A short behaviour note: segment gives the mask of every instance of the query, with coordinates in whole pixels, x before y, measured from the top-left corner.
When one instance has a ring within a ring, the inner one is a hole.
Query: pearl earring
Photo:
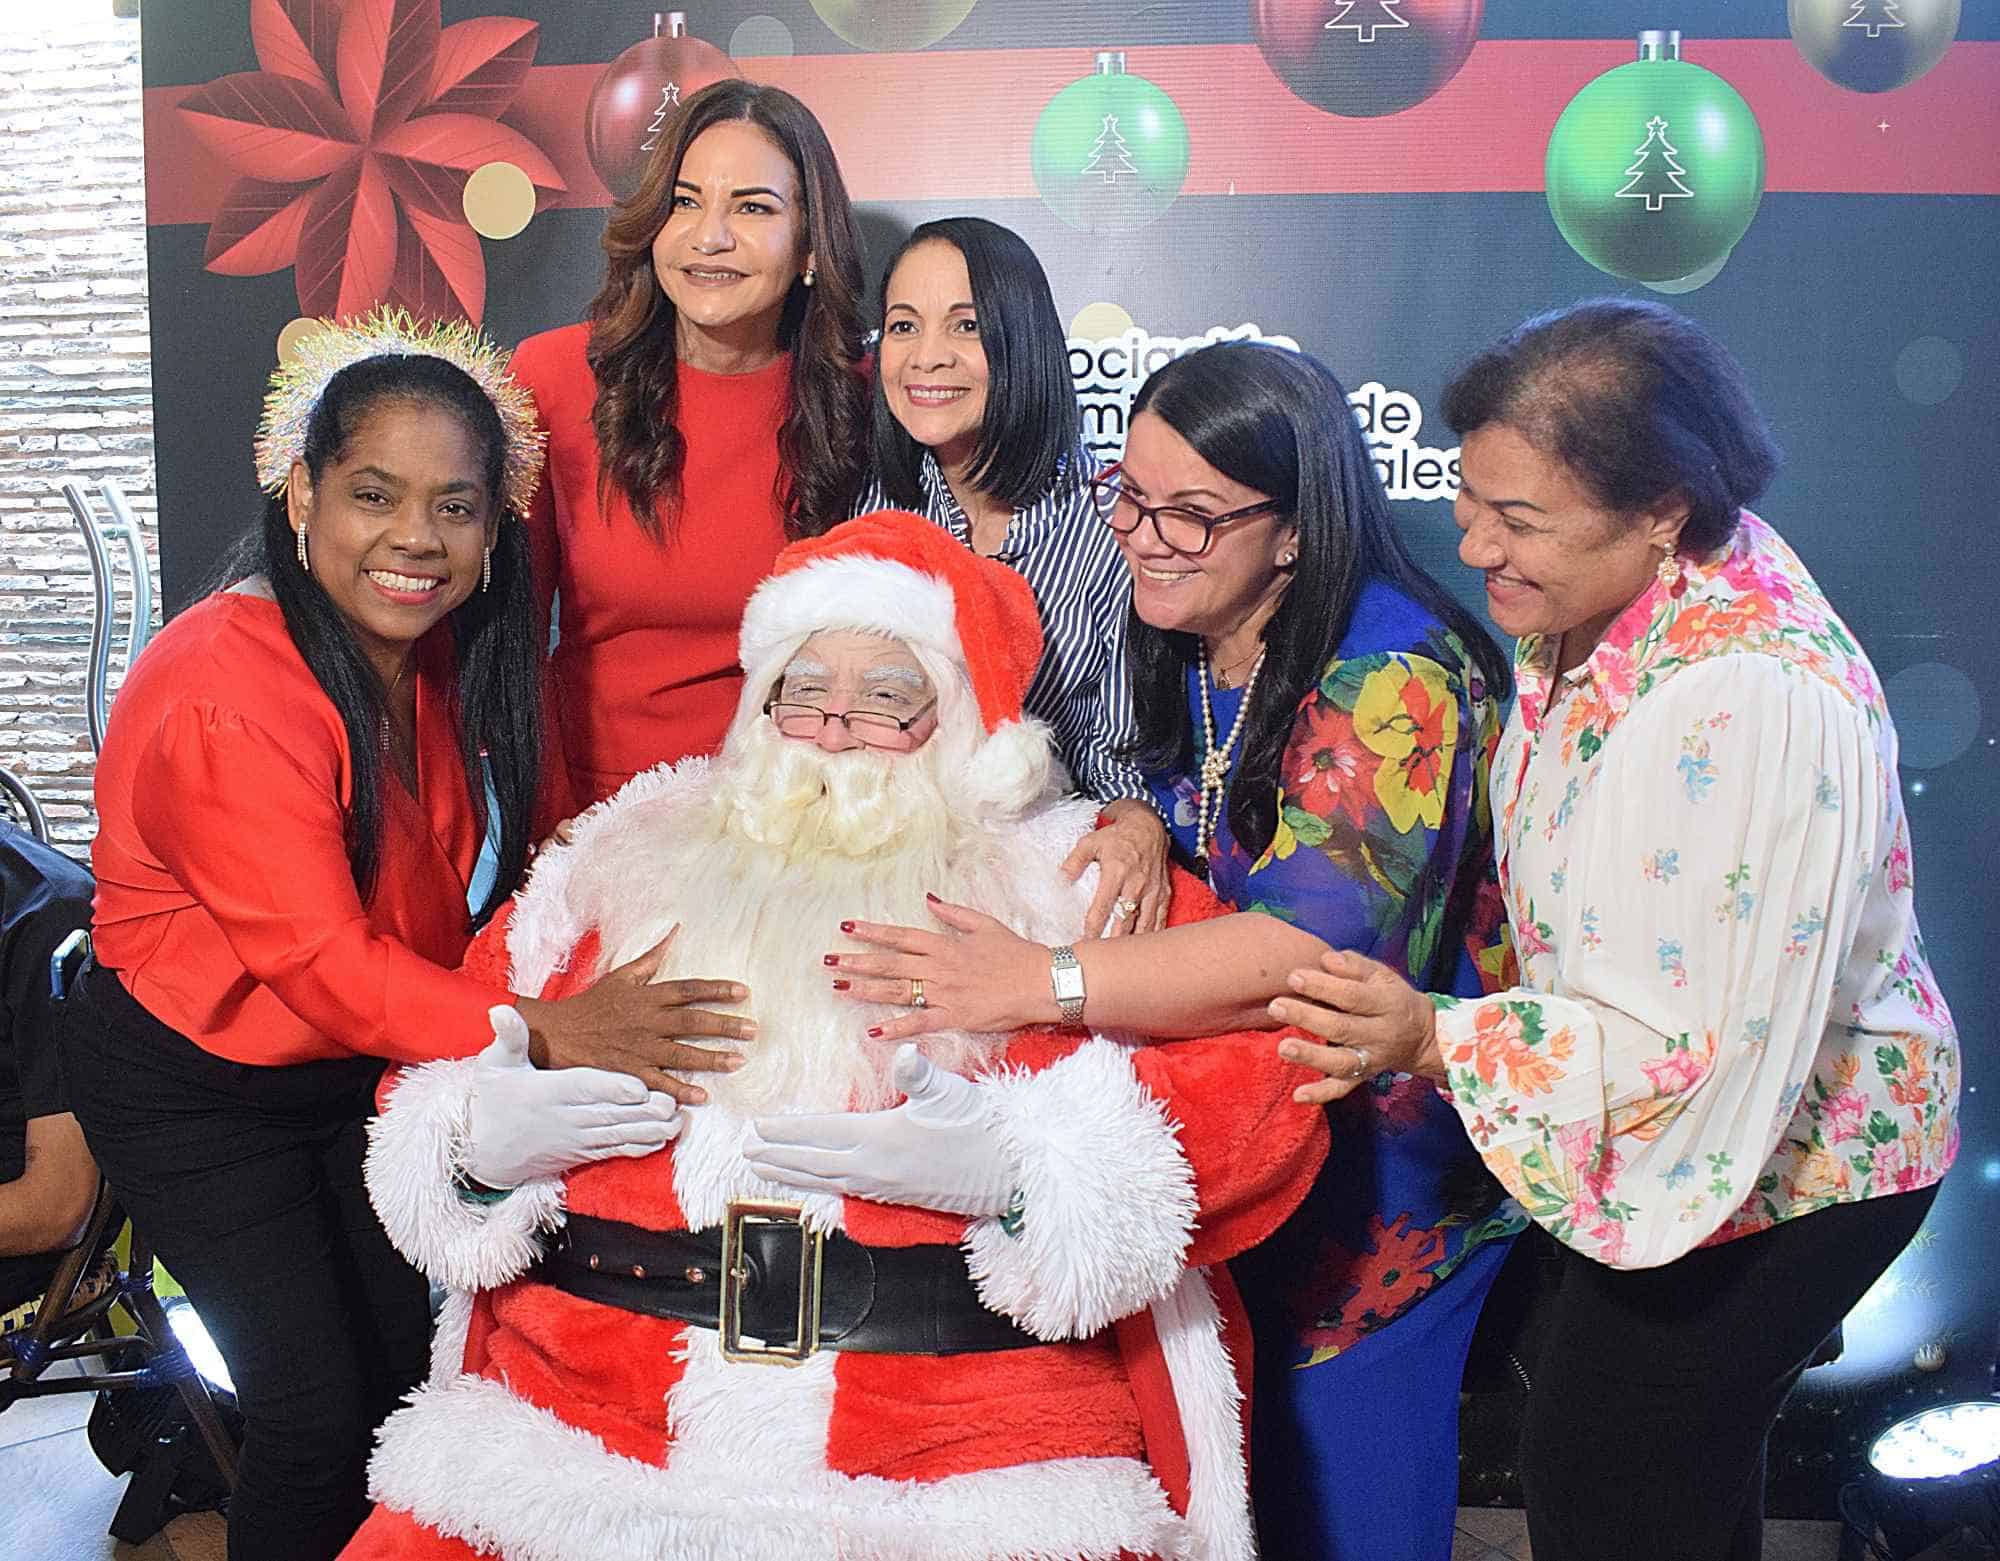
[[[1671,592],[1678,584],[1682,574],[1682,569],[1675,550],[1669,549],[1663,553],[1656,570],[1656,575],[1662,587]]]
[[[310,574],[310,568],[307,549],[307,528],[303,524],[296,529],[296,554],[299,565],[303,573]]]
[[[492,574],[492,549],[490,545],[484,549],[482,559],[482,572],[480,589],[482,593],[490,590]]]
[[[814,287],[816,280],[816,269],[810,266],[803,272],[801,280],[806,287]]]

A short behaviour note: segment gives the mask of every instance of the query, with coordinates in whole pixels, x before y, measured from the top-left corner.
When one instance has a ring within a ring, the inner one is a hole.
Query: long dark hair
[[[1065,330],[1043,268],[1030,246],[1011,230],[979,217],[955,217],[930,221],[917,227],[889,261],[878,300],[878,314],[886,314],[889,281],[900,261],[921,243],[942,242],[957,250],[965,262],[987,367],[986,411],[967,476],[977,490],[1018,509],[1033,503],[1053,487],[1060,469],[1081,445],[1081,419],[1068,362]],[[892,415],[882,385],[878,362],[872,412],[872,451],[876,475],[890,503],[921,512],[925,501],[921,480],[923,449]],[[1087,473],[1077,469],[1067,475],[1079,482]]]
[[[1396,528],[1380,481],[1343,387],[1328,369],[1308,355],[1258,343],[1235,342],[1206,347],[1164,365],[1141,387],[1131,414],[1156,414],[1216,470],[1278,502],[1283,521],[1296,529],[1297,555],[1290,583],[1262,633],[1266,656],[1245,719],[1242,753],[1228,791],[1226,807],[1234,835],[1255,858],[1275,834],[1280,764],[1297,709],[1344,639],[1360,589],[1370,578],[1385,581],[1421,604],[1465,644],[1493,697],[1504,698],[1512,683],[1506,658],[1482,626],[1412,560]],[[1129,654],[1139,732],[1137,762],[1150,771],[1191,771],[1195,761],[1185,673],[1198,654],[1198,636],[1148,626],[1134,614],[1129,629]]]
[[[652,245],[669,218],[685,151],[700,134],[718,123],[750,120],[776,140],[798,173],[816,285],[794,282],[781,314],[778,343],[792,354],[789,409],[780,431],[778,493],[789,538],[815,535],[846,518],[862,479],[868,391],[859,371],[863,352],[861,247],[853,212],[834,154],[821,125],[801,101],[782,90],[729,77],[689,95],[661,137],[637,190],[616,208],[603,235],[608,270],[590,309],[591,332],[586,354],[597,384],[592,419],[600,461],[600,504],[614,487],[623,492],[639,525],[656,541],[670,533],[680,501],[687,442],[674,421],[677,407],[676,313],[653,270]]]
[[[499,804],[498,872],[490,893],[471,921],[476,930],[520,884],[525,871],[542,753],[541,655],[525,528],[512,511],[503,511],[496,530],[490,588],[475,592],[449,615],[456,655],[452,698],[464,778],[485,833],[488,776]],[[387,692],[342,613],[317,581],[299,565],[286,496],[281,492],[266,501],[260,526],[241,543],[228,570],[234,580],[260,573],[267,579],[297,649],[339,715],[348,740],[352,790],[344,830],[350,869],[362,900],[371,898],[380,860],[384,758],[379,737],[387,714]],[[363,419],[396,402],[439,408],[461,419],[481,454],[483,477],[492,505],[504,506],[506,433],[492,401],[469,375],[444,359],[420,355],[383,355],[353,363],[331,377],[311,416],[301,457],[316,486],[328,463],[340,460]]]
[[[1531,318],[1469,362],[1446,388],[1441,405],[1445,420],[1462,438],[1490,423],[1504,424],[1569,469],[1600,503],[1617,515],[1642,511],[1678,488],[1690,506],[1679,541],[1691,554],[1706,554],[1732,538],[1741,508],[1756,501],[1778,469],[1780,455],[1739,364],[1721,343],[1693,321],[1656,302],[1613,297],[1590,300]]]

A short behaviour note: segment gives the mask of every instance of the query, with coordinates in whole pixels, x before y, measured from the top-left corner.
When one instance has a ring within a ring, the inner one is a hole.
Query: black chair
[[[0,1336],[0,1412],[23,1399],[74,1393],[100,1394],[89,1428],[93,1449],[113,1473],[134,1475],[109,1527],[113,1537],[141,1544],[179,1511],[220,1504],[235,1484],[240,1422],[231,1396],[211,1390],[174,1331],[166,1306],[154,1292],[154,1258],[149,1244],[120,1208],[111,1187],[101,1177],[82,1239],[62,1254],[25,1327]],[[51,958],[50,986],[59,1001],[90,950],[87,935],[78,931]],[[50,1368],[61,1361],[96,1362],[92,1369],[51,1375]],[[128,1264],[119,1268],[114,1249],[120,1233],[129,1231]],[[113,1326],[113,1312],[122,1314],[133,1331],[121,1333]]]
[[[233,1404],[220,1404],[173,1331],[165,1307],[153,1289],[153,1253],[140,1232],[131,1228],[129,1265],[119,1268],[112,1249],[121,1228],[130,1228],[107,1183],[101,1182],[83,1239],[63,1255],[28,1327],[0,1341],[0,1413],[19,1400],[69,1393],[120,1394],[134,1390],[177,1399],[180,1413],[161,1416],[156,1403],[138,1417],[152,1430],[142,1447],[130,1447],[132,1420],[101,1399],[109,1412],[104,1424],[93,1414],[91,1441],[102,1459],[123,1461],[134,1476],[109,1526],[113,1537],[141,1544],[181,1509],[216,1503],[187,1497],[220,1484],[222,1494],[235,1485],[238,1436],[232,1432]],[[60,1361],[96,1361],[95,1367],[81,1372],[49,1375],[49,1368]],[[135,1331],[120,1334],[111,1323],[114,1311],[124,1314]]]

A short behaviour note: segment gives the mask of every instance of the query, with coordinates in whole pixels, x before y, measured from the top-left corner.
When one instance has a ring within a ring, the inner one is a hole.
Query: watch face
[[[1080,967],[1074,963],[1055,967],[1052,973],[1053,992],[1058,1001],[1081,1000],[1084,995],[1084,982]]]

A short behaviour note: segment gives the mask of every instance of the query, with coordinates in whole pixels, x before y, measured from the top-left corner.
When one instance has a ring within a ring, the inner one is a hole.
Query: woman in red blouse
[[[604,799],[640,770],[717,748],[738,700],[737,630],[744,604],[787,540],[821,532],[846,517],[859,490],[867,440],[868,390],[862,374],[861,257],[852,209],[827,137],[808,109],[787,92],[730,78],[690,95],[660,141],[638,190],[615,210],[604,237],[609,266],[587,322],[529,338],[514,355],[513,372],[533,393],[548,440],[548,468],[527,520],[543,609],[556,597],[559,640],[553,652],[557,748],[551,818]]]
[[[524,529],[512,518],[535,484],[539,456],[525,399],[470,333],[385,317],[318,336],[276,382],[259,445],[259,474],[273,493],[235,584],[186,610],[156,638],[120,690],[97,773],[95,954],[73,1001],[64,1059],[75,1110],[101,1167],[192,1298],[227,1362],[247,1426],[229,1533],[232,1560],[334,1556],[364,1514],[363,1472],[370,1430],[424,1371],[429,1321],[426,1286],[393,1252],[370,1211],[361,1180],[366,1124],[384,1062],[469,1056],[492,1040],[488,1006],[513,1001],[530,1024],[541,1064],[601,1063],[684,1097],[696,1092],[658,1069],[718,1065],[718,1054],[678,1044],[677,1034],[748,1035],[747,1024],[678,1005],[747,995],[729,984],[644,985],[657,960],[644,956],[569,1003],[517,999],[454,971],[473,931],[521,881],[539,768],[539,662]],[[489,781],[496,801],[498,874],[476,915],[466,912]],[[636,1081],[612,1128],[643,1137],[670,1105]]]

